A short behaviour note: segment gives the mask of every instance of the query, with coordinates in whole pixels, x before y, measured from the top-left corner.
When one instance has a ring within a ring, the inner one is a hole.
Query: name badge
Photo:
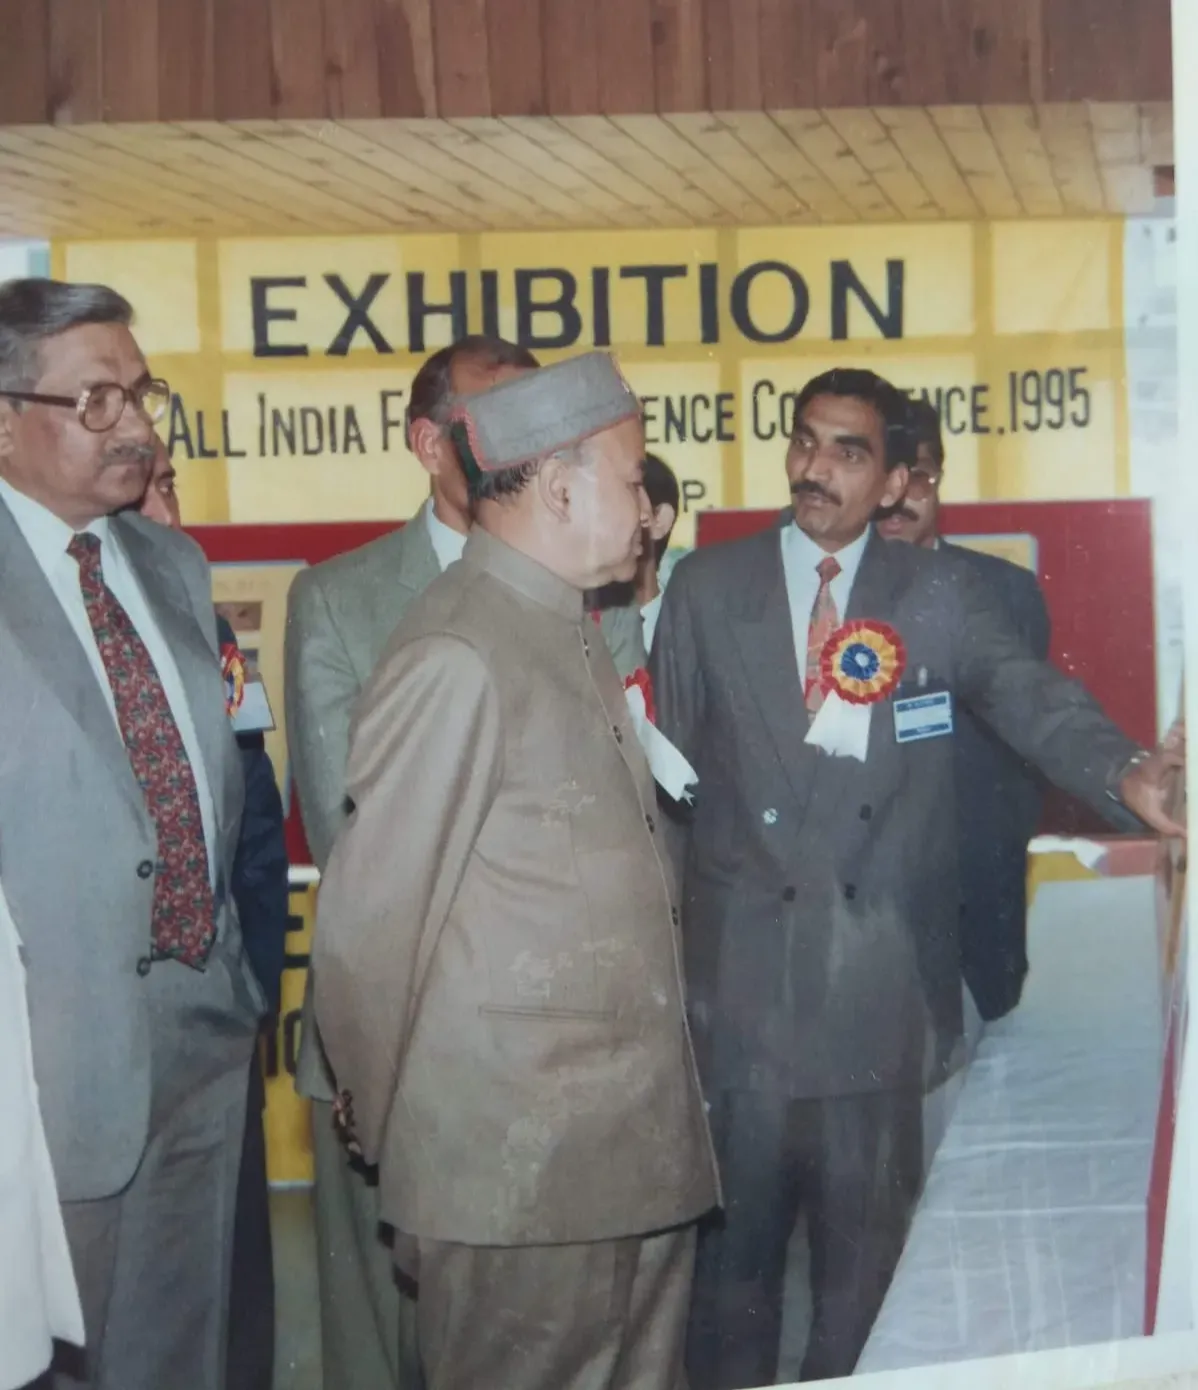
[[[952,693],[944,690],[893,700],[893,707],[896,742],[903,743],[950,735],[953,731]]]

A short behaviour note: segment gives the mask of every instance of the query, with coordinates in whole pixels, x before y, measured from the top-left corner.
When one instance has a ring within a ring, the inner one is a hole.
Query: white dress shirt
[[[435,514],[433,499],[430,497],[425,503],[423,509],[424,519],[439,566],[443,573],[451,564],[460,560],[468,537],[446,525]]]
[[[659,590],[657,595],[642,606],[641,611],[643,630],[643,643],[646,654],[651,652],[656,627],[660,613],[664,595],[664,591]]]
[[[792,521],[780,534],[783,566],[800,678],[804,680],[807,667],[807,645],[812,611],[821,583],[817,566],[829,556]],[[840,566],[840,571],[830,584],[831,595],[840,621],[844,621],[856,576],[870,533],[868,526],[862,535],[834,555]]]
[[[53,1337],[83,1345],[83,1318],[40,1110],[34,1072],[21,943],[0,886],[0,1117],[0,1327],[0,1390],[14,1390],[35,1380],[51,1362]]]
[[[215,814],[211,791],[184,685],[170,648],[153,616],[141,587],[106,517],[96,519],[86,530],[101,539],[100,555],[105,583],[124,608],[153,661],[187,753],[195,779],[211,878],[215,885]],[[47,508],[0,479],[0,499],[6,504],[83,647],[106,702],[119,729],[112,690],[81,594],[79,565],[66,552],[75,531]]]

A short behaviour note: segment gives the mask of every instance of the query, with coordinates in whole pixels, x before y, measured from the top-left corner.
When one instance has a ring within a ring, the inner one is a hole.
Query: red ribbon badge
[[[224,643],[221,647],[221,667],[225,690],[227,714],[231,717],[239,710],[242,702],[246,677],[246,664],[243,655],[235,643]]]
[[[625,679],[624,686],[626,691],[636,685],[640,688],[643,696],[646,710],[646,715],[650,723],[655,725],[656,721],[652,684],[650,675],[646,668],[640,666]]]

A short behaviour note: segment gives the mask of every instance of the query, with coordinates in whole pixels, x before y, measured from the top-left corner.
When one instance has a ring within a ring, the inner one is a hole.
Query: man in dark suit
[[[275,1308],[272,1247],[264,1122],[265,1092],[260,1049],[251,1063],[245,1133],[237,1189],[230,1293],[227,1390],[271,1390],[274,1364]],[[289,905],[288,866],[282,802],[262,731],[237,732],[245,780],[245,804],[230,883],[242,928],[245,951],[269,1005],[264,1029],[273,1029],[278,1015]],[[142,516],[177,530],[183,529],[174,467],[165,445],[158,440],[150,484],[140,506]],[[217,613],[218,642],[223,659],[239,650],[230,622]]]
[[[966,708],[955,736],[961,914],[959,928],[962,972],[983,1021],[998,1020],[1018,1005],[1028,968],[1026,949],[1027,889],[1027,844],[1036,831],[1042,810],[1043,784],[1035,770]],[[883,538],[951,552],[970,565],[1002,607],[1011,624],[1038,660],[1047,660],[1050,643],[1050,621],[1044,598],[1034,573],[1003,559],[945,542],[939,535],[940,489],[946,457],[938,412],[927,400],[918,399],[910,406],[916,453],[905,496],[898,508],[877,524]]]
[[[684,838],[684,944],[690,1015],[724,1183],[725,1211],[700,1242],[688,1361],[694,1390],[768,1384],[776,1378],[787,1245],[800,1210],[806,1213],[814,1309],[803,1379],[851,1373],[893,1274],[921,1177],[922,1092],[949,1067],[962,1030],[962,991],[958,947],[953,714],[958,701],[969,705],[1021,754],[1065,788],[1098,806],[1113,794],[1161,832],[1179,833],[1163,810],[1170,753],[1141,751],[1108,721],[1086,691],[1031,655],[973,566],[957,555],[884,543],[870,522],[903,496],[914,451],[905,396],[870,372],[840,369],[811,381],[798,396],[786,464],[794,508],[778,525],[743,541],[698,550],[679,563],[668,586],[651,659],[659,726],[699,773],[693,815]],[[900,647],[905,649],[906,684],[894,689]],[[876,703],[851,704],[841,691]]]

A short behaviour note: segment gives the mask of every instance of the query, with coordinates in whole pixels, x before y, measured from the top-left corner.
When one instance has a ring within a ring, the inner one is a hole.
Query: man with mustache
[[[26,954],[33,1059],[48,1143],[83,1308],[87,1355],[56,1367],[49,1384],[95,1390],[221,1390],[224,1384],[230,1250],[250,1061],[265,1000],[244,955],[229,883],[242,815],[243,781],[220,673],[208,565],[192,540],[132,513],[146,489],[155,452],[153,424],[169,406],[169,386],[152,377],[131,332],[130,303],[106,287],[25,279],[0,286],[0,707],[6,736],[0,751],[0,847],[5,893]]]
[[[1032,655],[972,566],[951,553],[884,543],[870,523],[903,497],[915,453],[907,398],[872,372],[841,368],[811,380],[799,394],[785,466],[794,504],[778,525],[743,541],[698,550],[680,562],[669,583],[651,659],[659,726],[699,773],[695,806],[686,828],[683,929],[691,1019],[724,1185],[726,1210],[700,1241],[687,1363],[694,1390],[727,1390],[776,1380],[787,1245],[800,1212],[806,1214],[814,1315],[801,1377],[809,1380],[852,1372],[896,1267],[921,1177],[922,1094],[951,1066],[962,1031],[952,718],[958,702],[977,712],[1008,743],[1059,785],[1101,808],[1114,796],[1161,833],[1180,833],[1165,812],[1168,769],[1177,751],[1141,751],[1111,724],[1084,690]],[[841,692],[877,702],[854,706]],[[904,648],[906,676],[894,686]]]
[[[959,927],[962,973],[981,1019],[990,1023],[1017,1007],[1027,972],[1027,845],[1038,826],[1043,803],[1042,784],[1033,769],[966,709],[956,735],[956,767],[961,914]],[[950,552],[972,568],[1003,609],[1011,623],[1037,659],[1048,659],[1051,620],[1034,573],[1000,558],[947,543],[939,535],[940,493],[945,457],[939,414],[926,399],[911,402],[915,457],[904,498],[895,511],[877,523],[883,538]],[[987,788],[987,796],[974,795],[973,788]]]

